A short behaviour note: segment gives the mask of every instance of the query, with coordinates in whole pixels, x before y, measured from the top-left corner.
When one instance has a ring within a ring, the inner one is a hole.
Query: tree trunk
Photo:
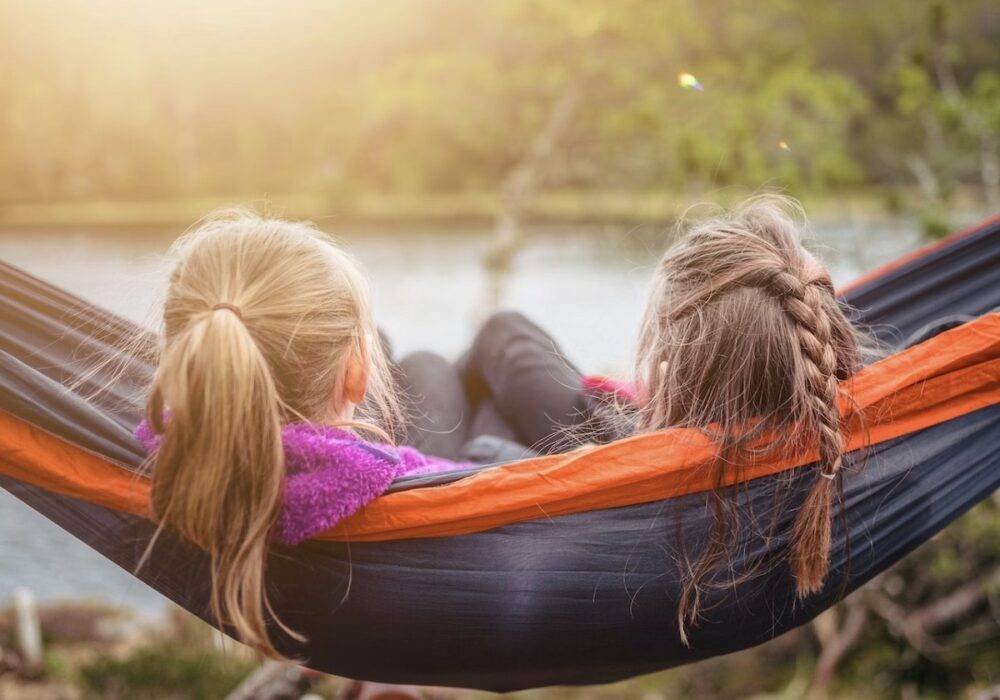
[[[21,675],[33,678],[39,676],[43,670],[43,644],[40,623],[34,594],[28,588],[19,588],[14,591],[13,598],[13,605],[15,613],[17,651],[19,656],[19,671]]]
[[[536,136],[526,154],[507,176],[502,187],[501,196],[501,210],[496,223],[494,239],[484,261],[488,276],[487,312],[497,309],[502,299],[505,285],[515,257],[523,242],[523,231],[521,225],[524,209],[534,195],[546,167],[569,127],[582,97],[582,88],[579,81],[569,83],[553,106],[542,129]]]

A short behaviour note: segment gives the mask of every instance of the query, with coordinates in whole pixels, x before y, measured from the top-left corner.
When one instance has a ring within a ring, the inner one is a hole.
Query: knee
[[[454,367],[448,360],[434,352],[426,351],[417,351],[408,354],[398,362],[398,372],[397,379],[402,390],[407,393],[414,391],[422,393],[432,387],[449,382],[455,373]]]
[[[542,329],[521,312],[508,310],[493,313],[482,325],[473,342],[469,356],[471,365],[479,367],[481,372],[485,367],[498,362],[508,363],[511,357],[524,355],[524,346],[532,348],[544,345],[551,345],[551,341]]]
[[[411,370],[422,372],[444,368],[450,368],[451,364],[448,360],[435,352],[424,350],[420,350],[409,353],[399,361],[398,365],[405,374],[409,374]]]
[[[477,338],[483,341],[507,337],[526,328],[534,327],[535,324],[531,321],[521,312],[512,310],[502,310],[493,313],[481,326]]]

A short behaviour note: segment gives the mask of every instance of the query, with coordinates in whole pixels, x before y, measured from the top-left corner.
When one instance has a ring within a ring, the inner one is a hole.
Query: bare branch
[[[931,202],[937,201],[940,195],[940,186],[937,177],[928,163],[922,156],[912,155],[906,158],[906,164],[917,181],[926,199]]]
[[[875,590],[869,591],[868,595],[873,601],[872,610],[889,624],[890,630],[902,636],[915,648],[923,654],[930,656],[940,652],[942,648],[932,637],[933,633],[969,612],[985,599],[987,587],[1000,581],[1000,565],[989,573],[963,586],[943,597],[912,611],[908,610],[894,601],[883,592]]]
[[[821,652],[815,668],[809,695],[822,695],[832,679],[838,665],[859,640],[865,628],[868,618],[868,608],[862,597],[854,596],[846,603],[847,611],[843,622],[834,634],[826,636],[825,640],[821,639]]]
[[[931,633],[969,612],[985,598],[987,587],[1000,582],[1000,566],[996,566],[991,572],[976,580],[966,584],[943,598],[937,600],[917,610],[910,615],[910,624],[923,630],[927,633]]]
[[[502,187],[502,208],[498,219],[494,241],[486,257],[485,263],[490,277],[490,288],[486,308],[493,309],[500,303],[503,281],[522,242],[523,234],[521,223],[524,208],[534,194],[545,168],[569,127],[581,100],[583,91],[581,81],[573,81],[568,84],[551,110],[544,126],[534,139],[527,153],[507,177]]]
[[[975,695],[973,700],[1000,700],[1000,684],[996,684],[991,687],[986,689]]]

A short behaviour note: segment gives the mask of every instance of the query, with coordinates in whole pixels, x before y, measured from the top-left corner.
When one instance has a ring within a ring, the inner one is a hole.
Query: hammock
[[[450,475],[400,479],[390,492],[337,527],[296,548],[274,547],[268,566],[268,592],[283,620],[309,638],[303,645],[275,634],[279,648],[314,669],[359,679],[505,691],[546,685],[603,683],[745,649],[802,625],[911,551],[995,490],[1000,482],[1000,314],[988,313],[1000,304],[1000,221],[999,217],[873,273],[846,289],[845,298],[883,341],[895,343],[929,323],[957,313],[976,318],[867,367],[849,383],[850,392],[866,414],[867,432],[854,428],[843,478],[846,519],[835,524],[829,580],[822,592],[797,602],[781,538],[767,540],[754,523],[769,519],[776,489],[787,489],[796,503],[814,477],[811,454],[756,466],[737,495],[747,534],[734,563],[737,572],[763,561],[748,581],[706,589],[702,621],[689,629],[690,647],[681,643],[675,621],[682,576],[677,537],[691,553],[703,544],[711,522],[704,493],[709,486],[698,465],[712,449],[696,431],[672,430],[554,456]],[[96,358],[115,357],[132,324],[7,265],[0,264],[0,486],[124,569],[133,572],[151,534],[146,477],[138,473],[143,454],[130,434],[142,412],[135,395],[152,370],[140,357],[124,357],[127,372],[113,376],[103,369],[71,391],[67,389]],[[208,621],[208,562],[205,553],[168,534],[136,576],[168,598]],[[111,381],[110,389],[93,401],[83,399],[88,387]],[[777,514],[783,533],[795,515],[791,509]]]

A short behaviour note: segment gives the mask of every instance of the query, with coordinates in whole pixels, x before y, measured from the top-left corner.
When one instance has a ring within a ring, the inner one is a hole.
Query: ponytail
[[[212,561],[211,608],[217,620],[231,626],[241,640],[269,655],[278,656],[268,636],[264,582],[269,533],[279,514],[285,469],[281,437],[282,407],[269,365],[235,307],[220,304],[197,315],[169,344],[160,362],[149,407],[149,421],[163,439],[155,456],[152,478],[153,514],[160,526],[170,528],[209,552]]]

